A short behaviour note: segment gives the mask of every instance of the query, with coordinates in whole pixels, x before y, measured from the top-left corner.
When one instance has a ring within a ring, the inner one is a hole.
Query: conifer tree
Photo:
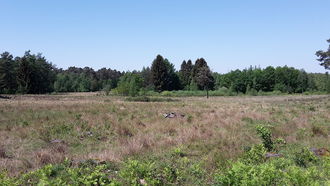
[[[164,90],[166,90],[168,84],[169,78],[167,67],[164,61],[164,59],[161,55],[157,55],[156,59],[154,59],[154,60],[151,67],[151,72],[152,80],[155,90],[156,91],[160,92]]]

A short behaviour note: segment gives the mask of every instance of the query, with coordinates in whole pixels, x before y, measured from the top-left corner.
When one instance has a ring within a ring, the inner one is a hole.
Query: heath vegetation
[[[330,175],[329,150],[330,145],[329,106],[330,97],[326,95],[313,96],[305,95],[242,97],[211,97],[207,99],[200,97],[175,98],[175,101],[161,98],[160,102],[132,100],[128,101],[124,97],[106,96],[102,93],[79,93],[77,94],[40,95],[16,95],[9,99],[1,99],[0,110],[0,160],[1,174],[0,179],[2,185],[42,184],[61,185],[65,184],[78,185],[84,184],[135,185],[189,185],[194,184],[205,185],[209,184],[230,185],[284,185],[282,184],[299,185],[303,183],[325,185],[329,184]],[[183,117],[165,118],[162,114],[171,112],[180,113]],[[158,97],[151,97],[157,101]]]

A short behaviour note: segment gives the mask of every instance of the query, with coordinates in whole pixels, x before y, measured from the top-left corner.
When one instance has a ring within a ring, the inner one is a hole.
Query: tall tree
[[[295,91],[295,92],[300,93],[302,93],[306,91],[308,87],[308,75],[304,70],[300,70],[297,78],[297,87]]]
[[[13,56],[7,52],[5,52],[1,54],[0,61],[0,93],[15,93],[17,88],[16,77],[16,64],[14,60],[13,61]]]
[[[179,77],[174,67],[174,64],[170,63],[168,59],[167,60],[165,57],[164,62],[166,66],[168,77],[168,81],[166,83],[166,90],[172,91],[173,90],[177,90],[181,89],[181,85]]]
[[[148,67],[143,67],[142,71],[140,73],[143,80],[143,87],[144,87],[148,89],[152,87],[153,85],[151,73],[151,69]]]
[[[46,60],[41,54],[33,55],[35,54],[31,54],[28,50],[22,58],[17,58],[18,62],[18,66],[17,75],[19,87],[19,91],[23,93],[44,93],[53,91],[53,84],[55,80],[55,74],[53,65]]]
[[[161,55],[157,55],[156,59],[152,62],[151,71],[152,80],[155,90],[159,92],[166,90],[167,90],[167,88],[169,80],[169,76],[167,66],[165,62],[163,57]]]
[[[275,83],[275,68],[271,66],[266,67],[263,71],[262,84],[262,91],[273,91]]]
[[[128,72],[129,73],[127,73],[121,77],[118,83],[118,87],[115,90],[120,94],[126,96],[131,96],[133,97],[137,95],[142,87],[143,83],[143,81],[140,74]]]
[[[189,59],[186,63],[185,59],[181,65],[181,68],[179,72],[179,76],[183,87],[187,89],[187,86],[189,86],[191,82],[192,74],[193,67],[191,59],[190,61]]]
[[[205,59],[201,58],[199,59],[197,59],[193,68],[192,75],[192,79],[197,85],[200,90],[204,90],[205,86],[205,84],[200,84],[199,82],[201,81],[197,80],[197,78],[199,75],[205,73],[207,68],[210,73],[210,76],[208,77],[210,81],[208,82],[207,87],[210,90],[214,88],[214,79],[209,68]],[[203,71],[201,74],[200,71]]]
[[[315,55],[319,58],[317,60],[321,62],[320,65],[323,66],[325,67],[323,68],[330,70],[330,39],[327,40],[327,41],[329,44],[328,50],[326,51],[321,50],[317,51]]]
[[[207,91],[207,99],[209,96],[208,91],[210,90],[211,86],[214,86],[211,84],[214,84],[214,79],[210,70],[209,67],[205,66],[202,66],[198,71],[196,75],[196,81],[198,85],[198,86],[203,87],[203,89]]]

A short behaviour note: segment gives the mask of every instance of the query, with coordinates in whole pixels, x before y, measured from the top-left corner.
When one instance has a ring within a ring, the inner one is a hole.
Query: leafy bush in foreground
[[[211,183],[217,185],[330,185],[330,158],[316,158],[315,161],[311,161],[308,167],[297,166],[295,158],[286,158],[284,157],[265,160],[261,155],[266,151],[261,144],[254,147],[252,147],[250,151],[238,161],[232,163],[229,168],[218,167],[214,174],[207,171],[201,166],[200,162],[194,162],[186,157],[181,157],[178,153],[173,153],[170,158],[160,162],[153,160],[144,161],[134,160],[129,160],[123,163],[120,169],[116,170],[111,166],[106,164],[74,167],[66,162],[55,165],[47,165],[35,171],[24,174],[16,178],[7,177],[4,173],[0,174],[0,185],[8,186],[15,185],[193,185],[208,185]],[[257,161],[258,156],[263,160]]]
[[[330,158],[318,158],[312,154],[312,152],[304,150],[300,153],[296,154],[291,158],[287,158],[283,157],[266,160],[262,155],[266,151],[259,145],[257,145],[247,152],[246,152],[241,160],[232,163],[231,167],[224,171],[217,170],[219,171],[214,177],[215,184],[220,185],[330,185]],[[307,162],[309,166],[306,166]],[[258,162],[258,157],[260,158]]]
[[[274,144],[272,140],[272,136],[271,131],[267,128],[263,126],[259,125],[256,128],[258,134],[261,138],[263,142],[264,147],[269,151],[272,151],[274,147]]]

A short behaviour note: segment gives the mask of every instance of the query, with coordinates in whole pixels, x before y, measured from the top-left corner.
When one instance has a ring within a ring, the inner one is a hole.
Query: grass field
[[[104,96],[98,93],[79,93],[75,94],[51,95],[23,95],[14,96],[10,99],[0,99],[0,172],[4,170],[9,177],[18,177],[23,174],[51,164],[56,165],[67,161],[71,162],[70,166],[75,167],[82,162],[91,161],[97,164],[110,163],[119,170],[127,168],[127,164],[137,162],[153,162],[155,167],[161,167],[180,160],[189,162],[181,169],[177,167],[182,173],[182,178],[168,178],[166,183],[187,185],[194,184],[208,184],[216,182],[214,176],[231,167],[232,163],[239,160],[246,151],[254,145],[262,143],[256,131],[256,126],[262,126],[270,130],[272,139],[281,138],[285,143],[276,152],[282,154],[293,154],[305,148],[330,148],[330,95],[324,95],[302,96],[304,95],[286,96],[229,97],[212,97],[208,99],[200,97],[177,98],[169,102],[130,102],[121,97]],[[146,182],[150,185],[157,184],[143,175],[136,174],[137,183],[142,185]],[[162,114],[170,112],[179,113],[180,117],[166,118]],[[315,179],[329,183],[329,174],[325,173],[324,177]],[[192,172],[184,172],[192,167]],[[124,182],[133,185],[133,181]],[[123,179],[114,177],[117,181]]]

